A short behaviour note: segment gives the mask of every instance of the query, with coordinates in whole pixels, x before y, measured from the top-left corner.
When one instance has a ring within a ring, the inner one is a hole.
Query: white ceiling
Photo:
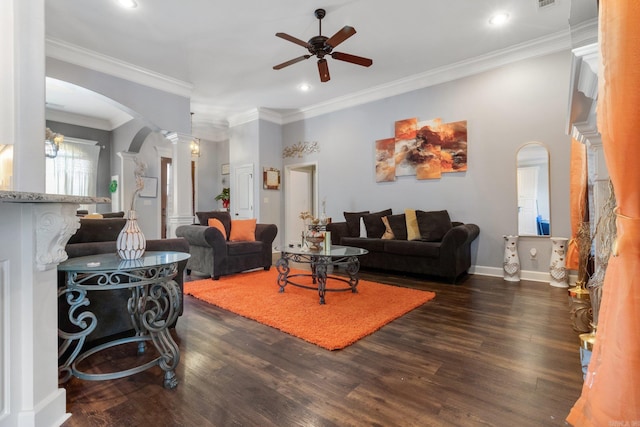
[[[346,0],[303,1],[297,0],[136,0],[139,6],[131,11],[120,8],[115,0],[46,0],[46,40],[59,46],[79,47],[138,70],[148,70],[179,82],[190,91],[194,121],[220,122],[255,108],[265,108],[285,115],[344,99],[354,94],[382,92],[392,86],[401,87],[409,81],[418,82],[434,70],[446,71],[454,66],[494,57],[517,46],[537,46],[549,41],[567,43],[570,37],[569,19],[594,20],[596,0],[556,0],[554,6],[538,9],[538,0]],[[347,24],[358,31],[335,50],[373,59],[373,65],[367,68],[328,58],[331,81],[320,83],[315,57],[277,71],[272,66],[307,53],[305,48],[276,37],[275,32],[283,32],[305,41],[318,34],[318,22],[313,13],[320,6],[328,11],[322,25],[323,35],[330,36]],[[87,115],[109,114],[103,110],[91,113],[86,105],[73,107],[73,97],[65,97],[53,89],[61,85],[47,84],[47,102],[64,106],[56,109]],[[511,20],[504,27],[494,28],[488,22],[491,15],[499,10],[508,12]],[[304,82],[312,85],[311,90],[303,94],[297,87]],[[121,119],[98,117],[114,123]]]

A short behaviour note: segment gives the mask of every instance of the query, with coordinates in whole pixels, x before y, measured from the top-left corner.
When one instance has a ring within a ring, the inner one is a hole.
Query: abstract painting
[[[384,182],[395,181],[396,173],[396,168],[394,155],[395,149],[395,138],[388,138],[386,139],[378,140],[375,147],[376,151],[376,166],[375,170],[376,176],[376,182]]]
[[[439,179],[443,173],[462,172],[467,171],[467,120],[448,123],[443,123],[441,118],[420,122],[415,118],[395,121],[395,137],[376,141],[376,182],[394,181],[397,176],[415,176],[418,180]]]

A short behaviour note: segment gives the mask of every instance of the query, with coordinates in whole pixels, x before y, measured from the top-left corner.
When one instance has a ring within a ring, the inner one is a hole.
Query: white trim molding
[[[146,69],[94,51],[53,38],[47,37],[45,41],[45,50],[46,56],[124,79],[183,97],[190,98],[193,88],[192,84]]]

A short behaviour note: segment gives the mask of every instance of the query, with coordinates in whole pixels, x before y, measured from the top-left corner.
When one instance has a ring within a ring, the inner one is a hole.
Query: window
[[[65,137],[55,158],[46,158],[46,193],[82,196],[96,196],[97,171],[100,148],[95,141],[91,141]]]

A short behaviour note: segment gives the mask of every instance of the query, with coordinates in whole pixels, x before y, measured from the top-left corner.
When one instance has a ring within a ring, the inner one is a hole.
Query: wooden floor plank
[[[162,388],[162,372],[158,367],[121,380],[94,382],[72,379],[66,386],[69,412],[73,414],[64,426],[326,426],[565,426],[564,418],[579,395],[582,383],[577,335],[570,326],[566,291],[535,282],[508,283],[499,278],[467,276],[454,285],[417,278],[362,271],[363,279],[436,292],[437,297],[343,350],[329,351],[274,329],[186,296],[185,311],[173,334],[181,350],[181,360],[176,372],[180,382],[175,390]],[[108,369],[133,356],[118,348],[97,354],[87,361],[93,369]]]

